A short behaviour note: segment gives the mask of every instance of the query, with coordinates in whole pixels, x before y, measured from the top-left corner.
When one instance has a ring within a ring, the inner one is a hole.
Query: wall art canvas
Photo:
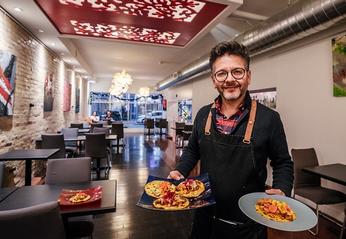
[[[0,117],[3,116],[9,116],[13,115],[14,97],[15,84],[16,74],[16,56],[7,51],[4,51],[0,50]]]
[[[63,111],[66,112],[70,111],[71,105],[71,88],[72,88],[70,83],[66,82],[64,84],[64,96],[63,107]]]
[[[276,87],[272,87],[274,88],[269,88],[254,90],[249,91],[251,98],[256,100],[260,103],[270,108],[275,109],[276,109],[276,104],[277,94]]]
[[[337,97],[344,96],[346,96],[346,35],[332,39],[332,46],[333,66],[333,95]]]
[[[54,87],[55,75],[52,73],[48,73],[46,76],[44,84],[44,112],[50,112],[53,110],[54,96]]]
[[[79,113],[80,109],[80,89],[76,88],[75,95],[75,113]]]
[[[178,121],[188,123],[192,123],[192,100],[190,99],[184,99],[179,101],[178,102]]]

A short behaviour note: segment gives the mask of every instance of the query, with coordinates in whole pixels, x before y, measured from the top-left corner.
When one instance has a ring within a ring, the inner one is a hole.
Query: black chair
[[[100,179],[100,172],[101,170],[105,170],[105,176],[107,176],[110,168],[111,162],[111,156],[110,151],[107,147],[106,137],[105,133],[86,133],[85,150],[85,156],[90,157],[96,160],[96,167],[97,179]],[[104,158],[106,159],[107,165],[106,167],[101,167],[101,159],[105,159]]]
[[[185,123],[183,122],[175,122],[175,136],[176,148],[182,148],[183,142],[183,132],[182,132],[185,128]]]
[[[160,118],[162,119],[157,119],[155,122],[155,127],[158,128],[159,128],[159,133],[161,137],[163,134],[167,134],[168,122],[166,119],[164,119]],[[165,133],[163,133],[163,131],[161,130],[165,129]]]
[[[70,128],[74,128],[83,129],[83,123],[71,123],[70,126]]]
[[[106,137],[109,136],[110,132],[110,129],[109,128],[95,127],[94,127],[91,132],[94,133],[104,133]]]
[[[48,160],[45,184],[51,185],[53,184],[74,183],[78,183],[87,182],[91,180],[91,158],[86,157],[82,158],[78,158],[64,159],[66,158]],[[72,238],[77,237],[92,237],[94,226],[92,220],[92,216],[82,216],[78,217],[73,217],[67,218],[67,223],[65,223],[67,235]]]
[[[191,135],[193,129],[193,125],[191,124],[185,124],[184,127],[184,129],[182,133],[183,134],[182,141],[182,147],[184,147],[185,143],[185,141],[189,140],[189,138]]]
[[[336,190],[331,189],[327,188],[321,186],[321,181],[319,177],[310,173],[304,172],[302,169],[304,168],[317,166],[319,165],[317,156],[314,148],[308,148],[304,149],[291,149],[292,158],[294,162],[294,197],[297,195],[301,197],[305,198],[313,202],[316,206],[315,210],[316,210],[317,219],[319,218],[319,205],[329,205],[333,204],[342,203],[346,201],[346,197],[343,193]],[[314,235],[318,235],[318,222],[317,220],[316,230],[308,230]]]
[[[61,217],[58,203],[55,201],[44,203],[29,207],[12,210],[0,211],[0,226],[1,238],[22,239],[24,238],[29,239],[65,239],[65,232],[63,222]]]
[[[98,127],[98,128],[102,128],[103,127],[103,123],[92,123],[90,126],[90,130],[92,133],[93,129],[93,128]]]
[[[41,148],[44,149],[53,149],[58,148],[61,149],[50,158],[67,158],[65,145],[64,138],[63,134],[44,134],[40,137],[42,138]]]
[[[124,147],[124,141],[123,143],[124,133],[124,127],[123,123],[112,123],[111,134],[116,135],[117,135],[117,145],[116,143],[117,150],[117,154],[119,154],[119,149],[120,147]],[[120,140],[122,140],[122,144],[120,144]]]
[[[343,239],[344,232],[346,227],[346,207],[345,205],[344,212],[344,219],[343,224],[341,230],[339,239]]]
[[[76,141],[69,141],[65,142],[65,148],[67,152],[71,154],[72,157],[76,157],[78,154],[78,146],[77,142],[78,132],[78,128],[63,128],[61,131],[64,137],[64,139],[76,139]]]
[[[151,135],[151,129],[154,129],[154,119],[152,119],[146,118],[144,121],[144,126],[146,130],[147,130],[145,134],[147,135]]]

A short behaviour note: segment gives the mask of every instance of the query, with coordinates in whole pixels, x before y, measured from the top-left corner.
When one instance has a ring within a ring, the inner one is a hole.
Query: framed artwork
[[[54,81],[55,75],[52,73],[48,73],[46,76],[44,86],[44,112],[50,112],[53,110],[54,96]]]
[[[332,39],[332,47],[333,67],[333,95],[337,97],[344,96],[346,96],[346,35]]]
[[[276,104],[277,94],[276,87],[272,87],[274,88],[269,88],[254,90],[249,91],[250,95],[251,98],[256,100],[260,103],[270,108],[275,109],[276,109]]]
[[[64,84],[64,96],[63,100],[64,98],[63,105],[63,111],[66,112],[70,111],[71,105],[71,88],[72,88],[71,84],[65,81]]]
[[[16,56],[7,51],[4,51],[0,50],[0,117],[3,116],[9,116],[13,115],[14,97],[15,84],[16,74]]]
[[[178,121],[184,122],[187,123],[192,123],[192,100],[190,99],[184,99],[186,100],[182,100],[178,101]]]
[[[76,88],[75,95],[75,113],[79,113],[80,109],[80,89],[78,88]]]

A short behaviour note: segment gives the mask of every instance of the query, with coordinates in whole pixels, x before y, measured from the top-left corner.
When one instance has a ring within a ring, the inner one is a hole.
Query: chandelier
[[[112,81],[112,83],[109,91],[111,95],[118,96],[122,95],[122,94],[126,93],[133,81],[132,77],[124,70],[123,71],[118,73],[114,74]]]

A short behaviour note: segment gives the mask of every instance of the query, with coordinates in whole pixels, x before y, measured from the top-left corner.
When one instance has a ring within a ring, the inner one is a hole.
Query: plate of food
[[[156,177],[151,175],[149,176],[145,185],[144,186],[144,191],[136,206],[153,210],[172,211],[187,210],[208,206],[216,203],[211,193],[209,178],[207,174],[181,180],[176,180]]]
[[[102,186],[97,186],[97,187],[81,190],[77,190],[63,189],[60,194],[59,199],[59,204],[64,206],[77,205],[89,203],[97,201],[101,199],[102,197]]]
[[[313,228],[317,223],[317,218],[314,212],[306,205],[296,200],[289,197],[278,195],[271,195],[261,192],[247,194],[241,197],[238,202],[239,207],[246,216],[263,225],[276,229],[286,231],[303,231]]]

